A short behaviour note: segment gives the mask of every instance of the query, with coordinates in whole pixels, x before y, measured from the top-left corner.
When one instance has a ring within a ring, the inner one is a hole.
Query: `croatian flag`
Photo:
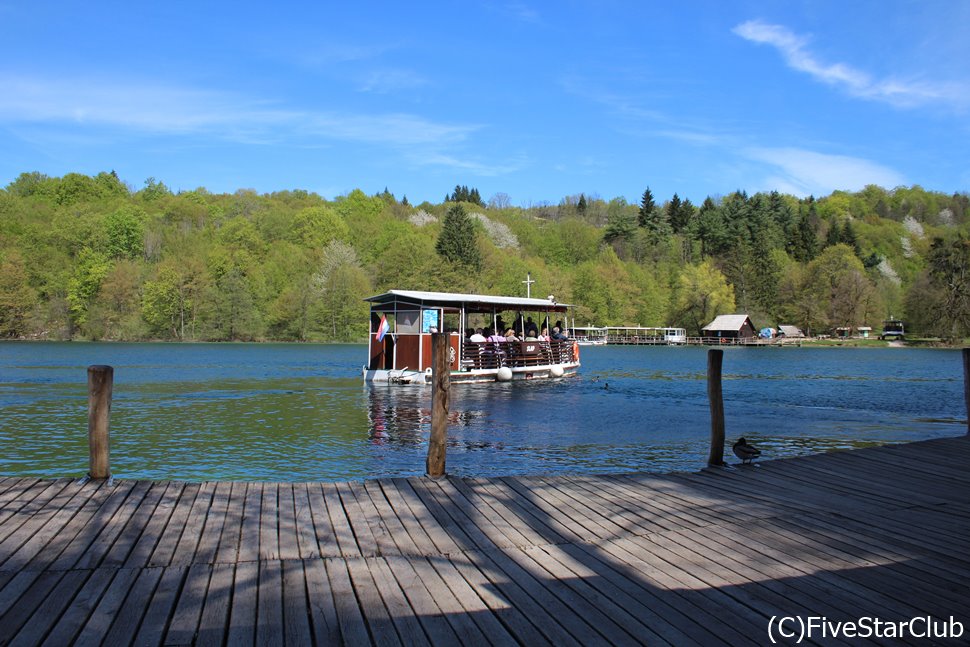
[[[390,327],[388,321],[387,323],[386,315],[382,315],[377,331],[377,341],[382,341],[384,337],[389,330]]]

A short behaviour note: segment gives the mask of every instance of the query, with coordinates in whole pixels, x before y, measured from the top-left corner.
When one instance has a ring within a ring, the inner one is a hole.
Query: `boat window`
[[[416,334],[420,332],[420,311],[415,310],[413,311],[398,311],[396,314],[396,327],[394,331],[401,334]]]

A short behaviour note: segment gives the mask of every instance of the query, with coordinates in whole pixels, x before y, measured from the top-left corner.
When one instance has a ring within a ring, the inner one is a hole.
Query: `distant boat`
[[[579,346],[598,346],[607,344],[607,333],[608,329],[605,327],[596,327],[592,326],[586,327],[576,327],[574,326],[568,329],[568,336],[576,341]]]
[[[905,336],[904,323],[900,320],[890,318],[883,323],[883,331],[879,338],[883,340],[904,340]]]
[[[365,299],[372,304],[368,363],[363,368],[364,381],[406,384],[430,384],[432,369],[431,334],[441,331],[449,335],[451,382],[485,382],[553,378],[574,375],[580,366],[578,343],[574,340],[526,340],[526,317],[537,316],[535,327],[553,329],[552,319],[565,318],[570,306],[556,302],[553,296],[545,299],[400,290],[391,291]],[[503,315],[512,317],[509,324],[524,341],[471,341],[471,317],[478,316],[494,329]]]

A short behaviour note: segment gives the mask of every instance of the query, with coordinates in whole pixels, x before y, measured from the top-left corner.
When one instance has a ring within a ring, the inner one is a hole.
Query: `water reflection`
[[[195,480],[342,480],[423,474],[430,427],[431,401],[428,387],[363,386],[358,369],[366,350],[359,346],[274,345],[14,344],[0,345],[0,475],[81,476],[87,470],[86,365],[115,365],[115,385],[112,415],[112,471],[120,478]],[[709,417],[705,379],[706,349],[608,347],[584,349],[582,374],[578,378],[510,384],[455,385],[451,392],[448,437],[448,473],[469,476],[528,474],[693,470],[702,467],[708,451]],[[841,349],[726,349],[724,392],[728,439],[744,435],[770,458],[965,433],[960,353],[956,351]]]

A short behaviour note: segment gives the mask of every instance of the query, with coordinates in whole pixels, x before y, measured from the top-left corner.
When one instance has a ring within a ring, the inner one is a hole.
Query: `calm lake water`
[[[87,472],[87,417],[86,366],[105,363],[116,367],[111,429],[111,467],[116,478],[191,480],[343,480],[423,474],[430,424],[430,387],[364,386],[359,373],[367,350],[357,345],[0,343],[0,475],[81,476]],[[580,377],[556,381],[452,387],[447,472],[467,476],[550,473],[697,470],[706,462],[710,426],[706,387],[706,348],[584,347]],[[820,348],[725,349],[723,371],[728,444],[743,434],[770,458],[966,433],[961,354],[955,350]]]

